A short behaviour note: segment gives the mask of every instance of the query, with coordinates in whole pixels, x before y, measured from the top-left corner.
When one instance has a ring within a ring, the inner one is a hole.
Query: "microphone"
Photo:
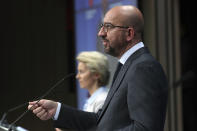
[[[35,104],[36,105],[39,101],[45,97],[54,89],[65,80],[75,75],[75,73],[71,73],[67,75],[60,80],[49,89],[46,93],[41,96]],[[29,109],[28,109],[19,116],[16,120],[11,123],[8,130],[11,131],[12,131],[12,126],[18,121],[27,113],[34,107],[34,105]],[[24,103],[27,104],[29,103]]]
[[[5,119],[8,114],[9,113],[14,111],[18,109],[27,105],[28,105],[28,102],[21,104],[13,108],[12,108],[5,112],[4,113],[0,121],[0,125],[3,124]]]
[[[190,70],[191,71],[186,72],[181,78],[173,83],[174,88],[178,88],[177,87],[184,82],[193,78],[196,76],[195,72],[194,72]]]
[[[6,120],[6,116],[9,115],[7,114],[21,108],[28,105],[28,102],[21,104],[13,108],[12,108],[5,112],[4,113],[0,121],[0,131],[8,131],[9,125],[5,120]],[[12,127],[12,130],[17,131],[27,131],[27,130],[23,128],[18,126],[19,127]]]

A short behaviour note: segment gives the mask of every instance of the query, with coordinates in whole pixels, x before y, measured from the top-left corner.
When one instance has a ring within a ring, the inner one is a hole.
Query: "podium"
[[[17,127],[15,127],[13,125],[12,129],[9,130],[9,126],[8,128],[9,125],[1,124],[0,127],[0,131],[27,131],[29,131],[19,126]]]
[[[0,131],[8,131],[8,128],[4,127],[0,125]]]

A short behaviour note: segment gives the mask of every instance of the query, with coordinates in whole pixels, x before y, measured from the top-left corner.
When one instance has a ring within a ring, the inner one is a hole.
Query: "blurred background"
[[[1,22],[0,26],[1,38],[0,58],[1,62],[1,71],[0,102],[0,120],[4,113],[8,111],[5,121],[9,124],[16,120],[28,107],[22,103],[25,103],[39,98],[57,82],[65,76],[71,73],[76,73],[76,62],[75,57],[80,51],[91,50],[97,50],[103,52],[101,43],[97,39],[98,25],[102,22],[105,12],[112,7],[116,5],[131,4],[138,7],[144,13],[145,23],[145,28],[143,36],[143,40],[157,60],[163,65],[169,81],[169,90],[168,109],[166,118],[165,131],[195,131],[197,127],[195,125],[197,118],[196,85],[195,87],[196,77],[196,73],[195,50],[197,49],[194,40],[196,36],[194,23],[196,23],[194,2],[181,0],[89,0],[11,0],[0,2],[0,12]],[[87,92],[83,90],[79,89],[77,82],[74,77],[66,80],[44,98],[51,99],[62,102],[71,106],[81,109],[87,96]],[[29,111],[24,117],[15,123],[16,126],[20,126],[31,131],[54,131],[52,120],[46,121],[41,121]],[[110,69],[113,76],[114,67],[116,59],[109,56],[110,60]],[[19,109],[13,109],[22,104]]]

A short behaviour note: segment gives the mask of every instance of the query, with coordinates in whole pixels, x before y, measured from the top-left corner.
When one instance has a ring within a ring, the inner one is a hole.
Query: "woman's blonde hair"
[[[100,75],[100,77],[98,81],[100,87],[101,86],[106,86],[108,83],[110,74],[109,70],[109,66],[107,57],[103,54],[97,51],[83,51],[85,52],[81,52],[77,57],[77,59],[80,63],[81,62],[85,63],[88,68],[91,71],[89,72],[95,73],[99,73]]]

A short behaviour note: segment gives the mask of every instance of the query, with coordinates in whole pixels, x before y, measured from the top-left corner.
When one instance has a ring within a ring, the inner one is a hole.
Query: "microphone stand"
[[[18,109],[27,105],[28,105],[28,102],[24,103],[15,107],[10,109],[6,112],[5,111],[1,119],[0,124],[0,125],[3,124],[5,119],[9,112],[12,112]]]
[[[14,111],[18,109],[27,105],[28,105],[28,102],[21,104],[13,108],[12,108],[5,112],[4,113],[0,121],[0,131],[3,130],[7,130],[5,129],[9,130],[6,128],[10,126],[4,122],[6,118],[6,117],[8,114],[9,113]]]
[[[27,113],[42,99],[45,97],[55,88],[65,80],[69,78],[70,78],[70,77],[75,75],[76,74],[72,73],[66,76],[60,80],[53,86],[42,96],[41,96],[35,104],[29,109],[28,109],[19,116],[15,121],[11,123],[8,129],[8,131],[12,131],[12,128],[14,124],[18,121]]]

